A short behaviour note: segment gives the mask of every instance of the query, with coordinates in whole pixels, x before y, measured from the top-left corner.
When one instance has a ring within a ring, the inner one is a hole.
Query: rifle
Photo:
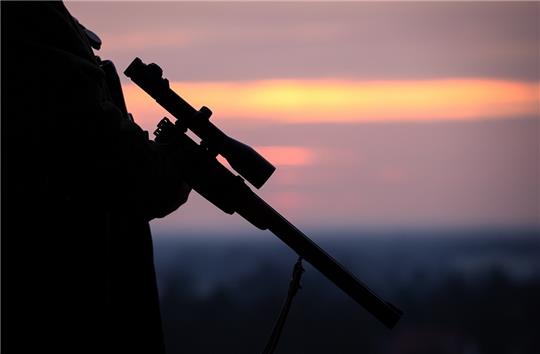
[[[184,165],[185,181],[199,194],[227,214],[237,213],[257,228],[270,231],[326,277],[390,329],[394,327],[403,312],[390,303],[383,300],[262,199],[244,182],[244,178],[256,188],[260,188],[276,169],[252,148],[231,138],[209,121],[212,111],[204,106],[198,111],[173,91],[159,66],[155,64],[145,64],[137,57],[123,73],[153,98],[166,110],[176,118],[175,124],[165,117],[160,121],[155,134],[155,142],[178,144],[184,151],[187,159]],[[240,176],[234,174],[215,158],[218,154],[222,155]],[[188,129],[202,139],[199,145],[186,134],[186,133]]]

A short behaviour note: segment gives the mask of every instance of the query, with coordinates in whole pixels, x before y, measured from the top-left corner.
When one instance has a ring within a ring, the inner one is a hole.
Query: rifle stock
[[[160,69],[157,73],[155,68],[144,64],[137,57],[130,66],[125,70],[125,74],[177,118],[176,124],[165,118],[159,123],[155,133],[157,142],[175,143],[181,146],[186,156],[184,167],[186,181],[192,188],[206,199],[228,214],[237,213],[257,228],[270,231],[323,274],[337,286],[389,328],[393,328],[402,315],[402,311],[378,296],[291,223],[251,190],[240,176],[235,175],[215,159],[215,153],[208,149],[206,144],[198,144],[185,134],[187,128],[185,122],[192,122],[197,119],[198,112],[169,88],[167,80],[161,78]]]

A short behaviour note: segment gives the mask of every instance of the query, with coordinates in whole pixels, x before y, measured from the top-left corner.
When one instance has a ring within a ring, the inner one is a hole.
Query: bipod
[[[289,286],[287,297],[284,303],[278,318],[275,324],[271,335],[263,352],[263,354],[273,354],[277,346],[280,337],[282,332],[294,297],[298,291],[301,287],[301,283],[300,285],[302,275],[305,271],[302,265],[302,257],[299,257],[294,265],[292,273],[292,277],[290,281]]]

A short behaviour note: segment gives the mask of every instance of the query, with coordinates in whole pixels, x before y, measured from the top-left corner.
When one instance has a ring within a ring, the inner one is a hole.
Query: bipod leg
[[[283,330],[284,325],[292,303],[293,298],[301,287],[300,283],[302,275],[304,271],[302,264],[302,257],[299,257],[295,264],[293,268],[292,277],[290,281],[289,286],[287,297],[284,303],[278,318],[275,324],[271,335],[263,352],[263,354],[272,354],[275,350],[280,337]]]

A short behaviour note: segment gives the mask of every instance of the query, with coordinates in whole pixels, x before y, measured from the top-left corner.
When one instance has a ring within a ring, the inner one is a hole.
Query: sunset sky
[[[206,105],[214,111],[213,121],[227,133],[255,147],[278,167],[274,175],[258,193],[303,230],[471,228],[494,227],[540,227],[540,147],[539,143],[540,91],[540,3],[464,3],[408,2],[392,3],[343,2],[262,3],[230,2],[133,2],[70,2],[65,5],[78,20],[100,36],[104,44],[98,55],[113,60],[120,72],[136,57],[161,65],[174,90],[196,107]],[[154,221],[152,227],[159,234],[203,231],[248,233],[253,227],[237,216],[227,216],[193,193],[188,204],[163,220]],[[152,132],[155,125],[166,113],[121,73],[128,108],[143,128]]]

